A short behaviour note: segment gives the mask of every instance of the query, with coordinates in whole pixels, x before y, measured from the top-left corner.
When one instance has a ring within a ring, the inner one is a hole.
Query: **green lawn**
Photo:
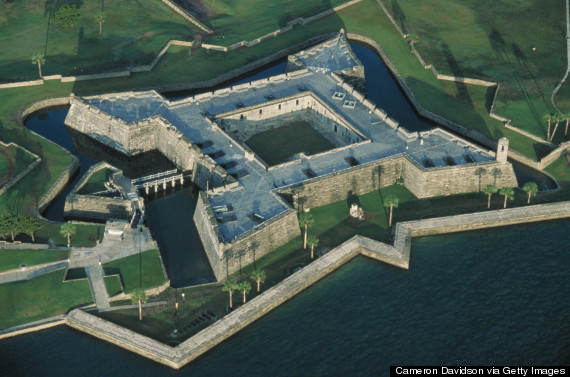
[[[472,0],[458,2],[453,0],[383,0],[405,31],[417,33],[422,40],[415,45],[426,62],[433,65],[443,74],[486,79],[502,83],[494,110],[501,115],[513,120],[513,124],[540,137],[547,137],[541,119],[544,114],[555,111],[549,99],[556,82],[562,79],[566,65],[566,46],[565,37],[561,30],[565,30],[565,2],[545,2],[541,0],[534,0],[522,2],[511,0],[496,1],[491,3]],[[562,111],[569,111],[570,107],[566,106]]]
[[[15,177],[27,168],[36,158],[31,154],[22,148],[16,145],[10,145],[6,148],[0,147],[2,150],[0,154],[0,185],[3,181],[5,182]]]
[[[4,48],[0,60],[0,82],[35,79],[39,76],[37,66],[32,63],[32,55],[40,52],[45,54],[45,64],[41,67],[44,75],[62,74],[73,75],[98,72],[123,70],[130,66],[149,64],[170,39],[190,40],[199,29],[166,6],[161,1],[149,0],[125,1],[108,1],[104,3],[105,19],[102,34],[98,34],[99,25],[95,20],[95,14],[100,11],[102,2],[98,0],[83,0],[80,7],[81,19],[77,28],[63,28],[53,23],[53,14],[58,10],[57,5],[50,5],[58,2],[15,0],[13,18],[7,23],[0,26],[0,45]]]
[[[76,224],[77,233],[71,236],[71,244],[75,247],[91,247],[96,245],[96,240],[103,240],[104,226],[102,225],[94,225]],[[49,238],[58,246],[67,246],[67,237],[60,233],[61,223],[44,222],[44,226],[36,234],[36,243],[46,243]]]
[[[98,171],[91,175],[87,182],[80,188],[77,193],[84,195],[107,190],[104,184],[115,171],[114,169],[105,168]]]
[[[275,0],[270,2],[263,0],[234,1],[229,0],[203,0],[214,12],[204,23],[215,31],[214,35],[206,37],[205,42],[214,44],[229,45],[244,40],[249,41],[257,38],[286,26],[288,22],[300,17],[306,18],[347,2],[349,0],[331,0],[327,1],[317,0],[294,1],[286,0]]]
[[[107,293],[109,297],[111,297],[123,292],[122,289],[120,281],[118,276],[105,276],[104,279],[105,284]]]
[[[20,250],[0,250],[0,271],[4,271],[19,268],[23,264],[30,266],[67,259],[69,255],[68,250]]]
[[[334,149],[334,146],[330,142],[308,123],[304,122],[296,122],[277,128],[259,133],[248,139],[245,143],[270,166],[276,165],[286,161],[289,157],[302,152],[306,154],[311,155]],[[282,142],[287,139],[287,143]]]
[[[120,275],[126,293],[131,293],[134,289],[139,287],[140,278],[142,273],[142,289],[148,289],[153,288],[163,284],[166,280],[162,267],[159,251],[155,249],[144,252],[139,255],[134,255],[104,264],[103,266],[106,275]]]
[[[0,328],[4,329],[68,312],[71,308],[88,304],[93,302],[88,280],[68,282],[62,282],[65,270],[58,270],[27,281],[17,282],[0,285],[0,321]]]

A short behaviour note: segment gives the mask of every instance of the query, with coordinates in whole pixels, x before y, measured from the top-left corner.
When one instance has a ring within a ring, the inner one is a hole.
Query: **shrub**
[[[59,25],[63,27],[75,27],[78,25],[80,16],[79,9],[76,4],[68,4],[63,6],[55,13],[54,18],[54,22]]]

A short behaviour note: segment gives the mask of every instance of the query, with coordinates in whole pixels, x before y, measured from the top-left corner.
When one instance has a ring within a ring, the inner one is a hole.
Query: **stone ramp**
[[[69,262],[67,260],[61,261],[54,262],[17,269],[7,271],[0,273],[0,284],[2,284],[31,279],[38,276],[52,272],[59,269],[67,268]]]
[[[103,268],[98,263],[84,267],[87,274],[90,284],[95,302],[97,307],[99,311],[105,311],[109,309],[110,305],[103,277]]]

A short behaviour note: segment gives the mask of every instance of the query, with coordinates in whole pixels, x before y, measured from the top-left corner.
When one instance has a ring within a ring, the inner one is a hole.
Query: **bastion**
[[[301,206],[310,208],[320,206],[395,184],[400,182],[419,198],[475,192],[489,184],[514,187],[517,183],[512,166],[507,162],[508,140],[500,140],[498,153],[490,151],[439,128],[424,132],[410,132],[388,116],[390,109],[380,109],[363,95],[364,70],[341,31],[337,37],[291,56],[287,73],[177,100],[169,100],[154,91],[118,93],[71,99],[71,107],[65,122],[71,128],[87,135],[124,154],[131,155],[157,149],[173,162],[181,171],[191,171],[191,179],[201,190],[193,217],[217,281],[226,279],[226,271],[231,273],[250,263],[300,234],[297,214]],[[269,164],[247,145],[246,140],[259,133],[285,126],[295,121],[304,121],[331,143],[333,148],[318,154],[297,153],[281,164]],[[245,251],[239,261],[233,255]]]

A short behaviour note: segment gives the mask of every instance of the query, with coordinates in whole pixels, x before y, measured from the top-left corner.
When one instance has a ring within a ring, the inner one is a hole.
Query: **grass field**
[[[249,48],[238,49],[228,54],[200,49],[191,51],[186,48],[171,48],[152,72],[135,74],[131,77],[108,80],[81,81],[74,83],[60,83],[52,80],[41,86],[0,90],[0,134],[3,141],[13,141],[42,157],[42,163],[20,182],[0,197],[0,211],[7,210],[33,215],[38,201],[69,164],[72,158],[51,143],[36,137],[16,123],[16,113],[27,105],[46,98],[66,96],[72,91],[78,94],[90,94],[100,92],[116,91],[174,83],[205,80],[240,67],[248,63],[317,34],[338,30],[342,27],[349,31],[364,34],[380,42],[402,74],[422,105],[428,109],[496,140],[502,136],[508,137],[512,148],[532,158],[536,158],[538,153],[535,142],[503,127],[501,123],[487,116],[490,93],[486,88],[436,80],[430,71],[425,70],[410,53],[406,41],[401,38],[374,0],[363,0],[362,2],[312,23],[295,27],[292,31]],[[560,181],[570,181],[570,169],[561,168],[553,170]],[[448,40],[447,44],[460,65],[467,59],[455,52],[457,41]],[[430,43],[430,39],[423,37],[417,46],[424,55]],[[503,105],[500,95],[496,107],[511,108],[516,103],[525,105],[526,100]],[[564,86],[557,99],[564,103],[566,97],[570,97],[570,91]],[[104,26],[103,34],[109,37],[114,33],[109,19]],[[521,16],[525,21],[519,25],[528,26],[525,22],[540,22],[540,17]],[[470,1],[451,5],[476,9],[477,5]],[[520,22],[503,22],[500,27],[514,28]],[[442,20],[442,30],[449,27],[456,20]],[[25,65],[35,73],[35,69],[26,54]],[[507,50],[516,39],[511,40],[503,36]],[[449,3],[432,1],[424,3],[431,6]],[[545,24],[543,28],[557,27],[555,23]],[[553,62],[560,52],[553,50]],[[407,20],[413,20],[411,14],[405,13]],[[446,14],[442,12],[435,12],[434,17]],[[405,8],[404,2],[400,1],[400,6]],[[515,56],[508,52],[509,59]],[[125,1],[120,4],[134,3]],[[465,24],[470,25],[467,17]],[[487,50],[491,44],[487,41]],[[476,42],[469,41],[469,46]]]
[[[308,0],[302,1],[276,0],[268,2],[264,0],[233,1],[229,0],[203,0],[210,8],[213,14],[202,22],[215,31],[214,35],[205,38],[208,43],[228,45],[244,40],[249,41],[257,38],[286,26],[288,22],[300,17],[306,18],[347,2],[349,0]]]
[[[131,293],[134,289],[139,287],[139,279],[141,279],[142,289],[148,289],[156,287],[162,284],[166,281],[162,267],[159,251],[155,249],[144,252],[139,255],[134,255],[114,261],[103,264],[105,275],[120,275],[126,293]],[[142,271],[142,280],[141,278]]]
[[[76,224],[77,233],[71,236],[71,243],[73,247],[91,247],[96,245],[96,240],[103,240],[104,226],[102,225],[94,225]],[[46,243],[49,238],[58,246],[67,246],[67,237],[60,234],[61,224],[49,222],[44,222],[44,226],[36,234],[36,243]]]
[[[3,250],[0,253],[0,271],[5,271],[18,268],[23,264],[30,266],[67,259],[70,253],[66,250],[21,250]]]
[[[72,308],[93,302],[88,280],[66,282],[62,281],[65,270],[58,270],[30,280],[5,284],[0,285],[0,306],[0,328],[4,329],[45,318],[68,312]]]
[[[119,280],[119,277],[115,276],[105,276],[104,279],[105,284],[107,293],[109,297],[111,297],[123,292],[122,289],[121,284]]]
[[[554,112],[550,97],[556,83],[562,79],[567,63],[565,33],[565,2],[535,0],[522,2],[514,0],[501,0],[490,3],[472,0],[458,2],[451,0],[383,0],[405,32],[416,32],[422,40],[415,45],[426,62],[435,66],[441,73],[464,77],[482,78],[501,83],[500,89],[494,111],[512,120],[513,124],[540,137],[546,138],[546,130],[541,119],[544,114]],[[570,112],[570,105],[561,110]],[[554,138],[559,143],[563,138]]]
[[[245,143],[269,165],[272,166],[284,162],[293,155],[303,152],[308,155],[312,155],[329,150],[334,149],[334,146],[307,122],[296,122],[281,127],[259,133],[248,139]],[[287,140],[286,144],[283,140]]]
[[[106,168],[95,172],[81,188],[77,193],[84,195],[107,190],[104,184],[109,178],[115,170]]]
[[[5,148],[0,146],[0,185],[15,177],[29,166],[36,158],[24,149],[16,145],[10,145]]]
[[[53,15],[61,2],[51,2],[36,0],[14,0],[14,17],[7,23],[0,26],[0,44],[3,48],[3,53],[0,59],[0,82],[35,79],[39,76],[37,66],[32,63],[32,55],[40,52],[45,54],[45,64],[41,67],[44,75],[60,74],[69,75],[121,70],[130,66],[150,63],[170,38],[190,40],[199,29],[159,1],[150,0],[108,1],[104,2],[105,21],[102,34],[98,34],[99,24],[95,20],[95,14],[101,10],[103,2],[99,0],[82,0],[80,8],[80,24],[75,28],[63,28],[53,23]]]

